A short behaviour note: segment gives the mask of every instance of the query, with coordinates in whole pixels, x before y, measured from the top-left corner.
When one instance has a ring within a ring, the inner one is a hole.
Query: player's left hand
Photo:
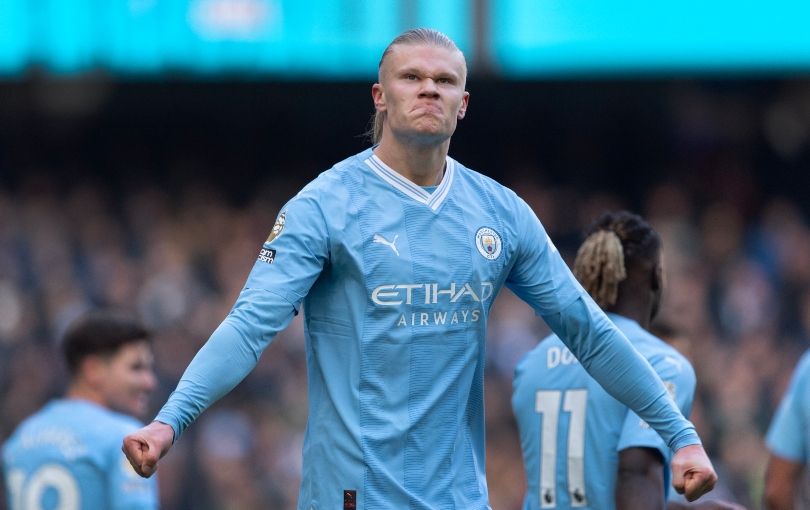
[[[145,478],[151,477],[156,471],[158,462],[168,451],[171,447],[174,439],[174,432],[171,426],[162,422],[155,421],[128,435],[123,439],[122,450],[135,471],[141,476]]]
[[[676,450],[671,463],[673,478],[672,484],[677,492],[684,495],[689,502],[694,501],[704,494],[712,490],[717,480],[717,475],[707,454],[701,445],[689,445]]]

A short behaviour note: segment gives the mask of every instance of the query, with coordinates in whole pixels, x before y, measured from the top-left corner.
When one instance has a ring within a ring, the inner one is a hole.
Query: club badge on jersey
[[[480,227],[476,233],[475,240],[476,246],[480,254],[488,260],[494,260],[498,258],[502,250],[502,243],[500,235],[493,229],[488,227]]]

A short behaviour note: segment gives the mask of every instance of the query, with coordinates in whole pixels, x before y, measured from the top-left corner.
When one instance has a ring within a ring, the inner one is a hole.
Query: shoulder
[[[280,231],[290,221],[294,222],[296,218],[307,218],[306,223],[310,227],[328,222],[329,218],[339,215],[340,211],[349,203],[347,187],[345,181],[358,172],[352,171],[358,164],[358,154],[338,163],[331,168],[321,173],[307,184],[283,205],[278,214],[274,228]],[[322,218],[323,222],[313,222],[313,218]],[[291,227],[293,223],[289,223],[287,231]]]
[[[2,444],[2,448],[5,453],[14,448],[20,443],[20,438],[28,432],[28,431],[37,427],[39,423],[43,421],[43,415],[46,408],[43,408],[22,420],[14,429],[9,436]]]
[[[642,327],[636,322],[623,316],[615,314],[609,314],[610,318],[636,349],[652,366],[661,378],[682,378],[687,381],[695,378],[694,370],[689,360],[676,349]]]
[[[798,398],[807,405],[810,405],[810,350],[808,350],[800,359],[795,368],[791,377],[791,381],[788,392],[794,395],[794,398]],[[810,416],[810,407],[807,407],[807,415]]]
[[[108,456],[109,452],[120,451],[121,441],[125,435],[140,427],[141,423],[132,417],[83,401],[62,400],[51,403],[21,423],[7,443],[6,448],[24,451],[53,451],[66,458],[76,459],[81,458],[95,463]]]
[[[805,384],[810,384],[810,350],[806,351],[797,364],[795,371],[795,376],[797,379],[801,379],[805,381]]]
[[[89,444],[112,446],[120,449],[120,441],[127,434],[136,430],[142,426],[141,422],[133,417],[101,406],[84,402],[77,402],[72,404],[74,414],[72,419],[64,421],[71,423],[72,428]]]
[[[514,203],[521,201],[517,194],[512,190],[494,179],[467,167],[450,157],[455,166],[456,178],[460,180],[464,185],[472,190],[486,195],[496,201]]]
[[[300,190],[292,200],[303,198],[314,197],[319,197],[334,193],[343,187],[343,181],[349,173],[345,166],[338,166],[345,162],[341,162],[329,169],[322,172]]]
[[[55,424],[59,425],[63,425],[70,422],[69,418],[73,413],[70,412],[70,407],[65,400],[56,400],[47,403],[32,414],[28,416],[18,424],[9,440],[10,441],[21,434],[25,433],[26,431],[33,430]]]
[[[103,410],[106,414],[109,426],[124,432],[128,433],[144,426],[143,422],[129,415],[105,409]]]
[[[657,337],[648,332],[642,330],[642,334],[637,339],[634,344],[641,353],[649,362],[662,379],[678,380],[684,383],[696,384],[696,376],[691,362],[682,354],[673,347]]]
[[[456,163],[456,179],[461,182],[461,186],[468,201],[481,207],[496,216],[504,230],[512,233],[518,244],[533,247],[539,246],[533,239],[539,239],[541,243],[550,241],[542,224],[530,206],[514,191],[508,187],[487,176]]]
[[[365,168],[365,161],[371,154],[371,149],[367,150],[344,159],[321,173],[306,185],[288,202],[287,207],[297,203],[308,204],[326,210],[339,206],[345,206],[352,189],[362,189],[364,180],[368,174]]]

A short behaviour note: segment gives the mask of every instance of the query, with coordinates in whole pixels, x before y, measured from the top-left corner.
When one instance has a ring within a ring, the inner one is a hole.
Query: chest
[[[510,236],[495,213],[486,207],[474,207],[462,200],[449,198],[437,212],[421,203],[387,195],[362,200],[362,206],[353,211],[352,218],[335,251],[335,262],[345,270],[362,274],[368,293],[376,303],[389,302],[408,304],[436,304],[442,302],[454,303],[462,301],[482,302],[491,299],[504,280],[512,248]]]

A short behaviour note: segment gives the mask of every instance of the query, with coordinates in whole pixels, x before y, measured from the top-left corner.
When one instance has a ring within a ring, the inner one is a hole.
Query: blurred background
[[[380,55],[390,40],[408,27],[428,26],[443,30],[460,45],[469,62],[470,109],[453,139],[450,156],[513,188],[532,205],[567,260],[572,261],[584,228],[605,209],[626,208],[646,216],[664,237],[668,288],[657,328],[694,362],[699,382],[693,418],[722,478],[717,494],[759,509],[766,452],[762,438],[799,355],[810,346],[810,111],[810,3],[805,0],[621,2],[508,0],[171,0],[0,0],[0,442],[22,419],[65,389],[65,370],[54,348],[66,324],[89,306],[108,305],[136,308],[156,331],[157,368],[161,384],[152,402],[156,413],[191,358],[229,310],[282,204],[318,173],[370,145],[364,135],[373,111],[370,93]],[[295,508],[307,401],[303,331],[299,318],[270,347],[248,379],[200,418],[162,463],[159,477],[164,509],[224,509]],[[488,479],[495,510],[518,510],[525,484],[519,445],[509,405],[513,367],[548,331],[527,306],[505,291],[493,305],[487,358]]]

